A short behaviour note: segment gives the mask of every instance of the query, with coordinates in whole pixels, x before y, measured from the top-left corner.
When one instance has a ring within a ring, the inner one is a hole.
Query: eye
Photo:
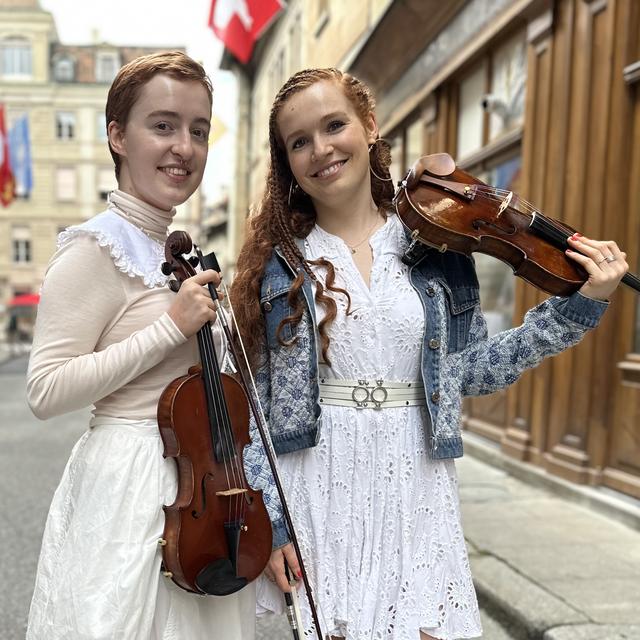
[[[204,129],[198,128],[193,130],[192,131],[192,135],[193,135],[197,138],[202,141],[207,140],[209,135],[209,132]]]
[[[168,132],[172,129],[171,128],[170,124],[166,122],[160,122],[155,124],[155,128],[159,131],[165,133],[163,132]]]
[[[291,149],[294,150],[301,148],[306,142],[306,139],[301,137],[294,140],[291,146]]]
[[[328,131],[330,132],[334,132],[339,130],[345,126],[344,122],[340,120],[334,120],[329,123],[328,127]]]

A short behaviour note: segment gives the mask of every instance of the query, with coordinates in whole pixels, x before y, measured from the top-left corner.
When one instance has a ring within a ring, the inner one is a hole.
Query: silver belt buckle
[[[358,379],[358,385],[353,387],[351,396],[357,408],[366,408],[371,401],[376,409],[381,409],[382,405],[387,399],[388,395],[388,391],[383,385],[383,379],[376,379],[376,387],[371,387],[368,381]]]

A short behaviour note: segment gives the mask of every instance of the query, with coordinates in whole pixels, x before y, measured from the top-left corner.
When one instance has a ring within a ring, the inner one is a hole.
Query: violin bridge
[[[510,204],[513,197],[513,193],[511,190],[502,202],[498,211],[497,215],[498,219],[501,215],[507,208]]]
[[[240,494],[246,493],[248,490],[243,488],[232,488],[230,489],[216,492],[217,497],[218,496],[227,496],[227,497]]]

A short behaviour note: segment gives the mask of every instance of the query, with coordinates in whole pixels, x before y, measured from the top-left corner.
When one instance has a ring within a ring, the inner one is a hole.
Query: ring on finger
[[[610,262],[616,261],[617,258],[616,257],[612,255],[609,255],[605,257],[605,259],[607,263],[612,263]]]

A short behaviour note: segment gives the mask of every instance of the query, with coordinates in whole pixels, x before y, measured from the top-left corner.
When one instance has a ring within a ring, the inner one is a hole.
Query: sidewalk
[[[532,640],[640,640],[640,507],[637,501],[621,500],[619,516],[626,524],[591,507],[582,506],[589,491],[579,488],[565,490],[563,482],[557,486],[567,495],[573,494],[575,499],[567,499],[545,485],[542,472],[521,463],[507,462],[507,466],[520,468],[520,476],[529,475],[525,483],[494,464],[502,457],[489,446],[466,434],[465,439],[466,456],[457,462],[464,527],[476,588],[481,605],[508,629],[513,638]],[[601,508],[612,513],[615,506],[610,498]],[[492,460],[493,466],[482,462],[482,458]]]

